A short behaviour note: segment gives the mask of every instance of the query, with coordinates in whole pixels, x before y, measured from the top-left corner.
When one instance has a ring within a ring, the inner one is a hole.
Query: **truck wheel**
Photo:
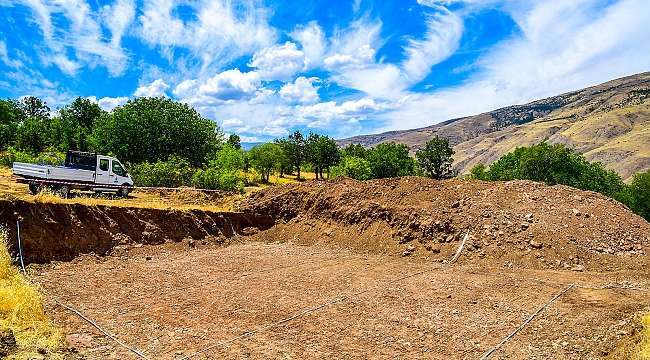
[[[67,199],[69,197],[70,193],[70,186],[64,184],[59,187],[57,191],[61,198]]]
[[[29,184],[29,188],[30,192],[34,195],[37,195],[40,189],[38,188],[40,187],[34,184]]]
[[[126,187],[123,187],[118,190],[118,195],[122,197],[128,197],[130,190],[130,189]],[[121,186],[129,186],[128,184],[124,184]]]

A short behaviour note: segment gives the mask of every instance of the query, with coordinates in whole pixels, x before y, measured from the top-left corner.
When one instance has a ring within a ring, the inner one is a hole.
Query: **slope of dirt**
[[[274,219],[267,216],[258,216],[240,213],[214,212],[199,210],[167,210],[98,205],[92,206],[70,203],[37,203],[21,200],[0,200],[0,223],[8,227],[12,241],[10,251],[14,254],[18,254],[16,221],[20,222],[21,238],[24,258],[26,263],[36,262],[40,263],[55,260],[69,261],[80,254],[94,253],[98,255],[106,255],[114,251],[130,247],[184,241],[193,246],[200,246],[209,243],[228,243],[233,240],[233,228],[237,233],[255,231],[268,228],[274,224]]]
[[[648,268],[647,250],[650,245],[650,224],[616,201],[594,192],[587,192],[564,186],[550,186],[529,181],[495,182],[467,181],[458,179],[439,181],[416,177],[405,177],[361,182],[347,178],[339,178],[326,182],[313,181],[269,188],[253,194],[243,211],[281,217],[279,224],[255,236],[262,240],[266,238],[302,243],[333,243],[360,251],[415,256],[436,260],[450,259],[469,228],[470,235],[461,259],[475,264],[504,264],[517,267],[540,269],[564,269],[600,271]]]

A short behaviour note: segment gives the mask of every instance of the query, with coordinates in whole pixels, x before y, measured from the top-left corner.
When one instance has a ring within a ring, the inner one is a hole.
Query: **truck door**
[[[100,184],[109,184],[111,179],[109,175],[110,175],[109,162],[110,162],[109,158],[98,156],[98,166],[96,172],[96,176],[95,183]]]
[[[109,182],[110,180],[111,184],[117,185],[121,185],[123,182],[123,177],[126,176],[126,172],[118,161],[112,158],[111,163],[111,172]]]

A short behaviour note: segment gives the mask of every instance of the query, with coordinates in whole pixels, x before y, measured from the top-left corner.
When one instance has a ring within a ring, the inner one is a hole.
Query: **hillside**
[[[552,144],[561,143],[583,153],[589,161],[600,161],[607,169],[616,170],[628,183],[634,173],[645,171],[650,167],[650,125],[650,71],[603,83],[600,85],[559,95],[522,105],[516,105],[473,116],[451,120],[424,128],[388,132],[380,134],[357,136],[337,141],[342,146],[352,143],[360,143],[367,148],[383,142],[403,143],[410,146],[414,152],[420,149],[433,136],[449,139],[456,152],[454,167],[460,174],[467,174],[470,168],[479,163],[491,164],[501,156],[513,150],[518,146],[531,146],[545,139]]]

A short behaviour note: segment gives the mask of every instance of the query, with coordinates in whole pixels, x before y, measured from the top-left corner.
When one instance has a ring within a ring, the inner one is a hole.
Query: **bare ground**
[[[437,182],[416,177],[362,182],[345,179],[268,188],[252,195],[240,214],[213,213],[202,210],[155,210],[61,204],[2,203],[1,221],[25,220],[32,249],[43,243],[57,244],[56,234],[46,231],[55,224],[61,228],[60,241],[73,248],[77,238],[98,246],[110,241],[99,256],[83,251],[71,261],[53,261],[29,265],[29,273],[52,295],[90,318],[118,339],[152,359],[177,359],[213,347],[192,358],[263,359],[345,358],[364,359],[479,359],[557,294],[563,293],[489,358],[518,359],[621,359],[620,346],[630,332],[630,320],[646,308],[650,300],[647,249],[650,244],[650,224],[618,203],[599,194],[529,182],[489,183],[456,180]],[[51,302],[47,310],[68,334],[79,359],[130,359],[138,356],[118,345],[81,318]],[[457,263],[448,264],[469,227],[471,235]]]
[[[182,244],[150,246],[132,249],[126,254],[102,258],[86,256],[73,261],[30,266],[36,277],[46,290],[63,302],[79,310],[117,338],[151,358],[160,359],[179,358],[332,301],[364,290],[368,291],[313,311],[293,320],[220,346],[194,357],[200,359],[242,359],[367,358],[434,359],[479,358],[514,330],[539,308],[568,286],[524,279],[533,278],[591,286],[616,285],[650,288],[647,278],[642,272],[600,273],[516,269],[455,264],[446,266],[419,259],[406,259],[383,255],[361,255],[330,247],[257,243],[187,250]],[[533,321],[495,353],[492,358],[585,359],[608,358],[627,329],[627,320],[649,303],[650,293],[619,288],[594,290],[574,287],[542,311]],[[72,313],[52,304],[48,311],[67,332],[80,357],[92,359],[138,358],[105,337],[89,324]],[[414,276],[390,283],[409,275]]]

